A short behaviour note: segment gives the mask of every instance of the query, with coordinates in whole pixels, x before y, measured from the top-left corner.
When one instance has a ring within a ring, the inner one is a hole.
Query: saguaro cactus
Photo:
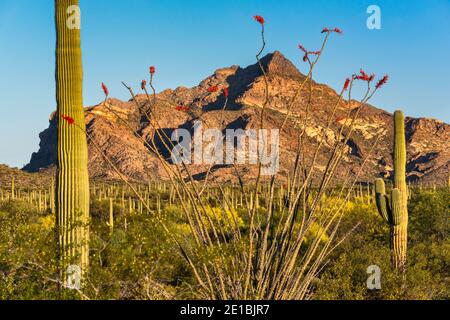
[[[390,236],[392,263],[395,268],[404,272],[406,264],[407,236],[408,216],[407,203],[406,164],[406,152],[404,122],[404,114],[400,111],[394,112],[394,150],[393,154],[394,162],[394,187],[389,198],[386,194],[385,185],[383,179],[377,179],[375,183],[376,203],[380,214],[390,225]]]
[[[11,199],[15,199],[15,181],[14,176],[11,180]]]
[[[62,281],[67,286],[71,286],[68,279],[79,276],[83,277],[87,271],[88,266],[89,226],[89,184],[87,163],[88,159],[88,153],[85,129],[85,118],[83,108],[82,85],[82,65],[80,41],[79,13],[78,0],[55,0],[55,14],[57,39],[56,44],[56,93],[58,120],[57,167],[56,206],[56,217],[59,243]],[[82,275],[69,275],[66,270],[79,270]],[[69,117],[74,122],[62,120],[62,116]]]

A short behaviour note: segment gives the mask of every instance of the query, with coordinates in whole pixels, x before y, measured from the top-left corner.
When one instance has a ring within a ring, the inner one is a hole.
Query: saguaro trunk
[[[390,238],[392,262],[393,267],[403,272],[406,266],[407,248],[407,237],[408,215],[407,207],[408,193],[406,181],[406,152],[404,122],[404,114],[400,111],[396,111],[394,115],[394,149],[393,153],[394,163],[394,187],[389,198],[386,194],[384,181],[378,178],[375,185],[377,207],[381,215],[390,225]]]
[[[56,199],[56,217],[60,252],[61,272],[64,283],[70,287],[71,283],[67,283],[67,270],[74,272],[81,271],[81,277],[86,274],[88,266],[89,238],[89,183],[87,163],[88,159],[87,141],[85,131],[85,118],[83,108],[82,85],[82,65],[80,41],[80,29],[73,21],[79,13],[78,0],[55,0],[56,15],[55,13],[57,39],[56,46],[56,93],[58,117],[57,174]],[[72,118],[74,123],[62,120],[62,116]]]
[[[394,114],[394,151],[393,155],[394,159],[394,188],[399,189],[398,200],[399,202],[397,210],[393,210],[393,223],[391,226],[392,240],[391,245],[393,246],[392,251],[393,255],[392,259],[395,268],[403,270],[406,264],[407,236],[408,215],[407,208],[408,193],[406,181],[406,147],[405,140],[404,117],[403,113],[397,110]],[[393,202],[395,197],[393,196]]]

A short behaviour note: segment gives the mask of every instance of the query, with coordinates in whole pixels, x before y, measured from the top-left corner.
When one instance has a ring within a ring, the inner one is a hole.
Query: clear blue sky
[[[301,43],[312,50],[321,43],[320,29],[325,26],[338,26],[344,30],[344,36],[334,37],[316,73],[316,80],[330,85],[336,89],[340,88],[345,77],[361,67],[381,75],[387,72],[391,77],[389,84],[373,101],[375,105],[391,111],[397,108],[403,109],[407,115],[433,117],[450,123],[450,0],[444,0],[230,0],[113,0],[80,0],[82,15],[82,38],[84,69],[84,103],[91,106],[103,99],[99,84],[103,81],[108,84],[112,96],[127,99],[127,93],[119,83],[123,80],[136,86],[146,76],[149,64],[157,66],[157,86],[159,90],[181,86],[193,86],[220,67],[236,64],[243,66],[254,63],[254,55],[259,47],[258,26],[251,17],[256,14],[264,15],[267,22],[267,52],[279,50],[305,71],[296,44]],[[48,126],[48,117],[55,107],[54,90],[54,57],[55,37],[53,11],[54,0],[0,0],[0,162],[21,167],[29,161],[31,153],[38,150],[38,133]],[[382,30],[370,30],[366,28],[367,8],[371,3],[381,7]]]

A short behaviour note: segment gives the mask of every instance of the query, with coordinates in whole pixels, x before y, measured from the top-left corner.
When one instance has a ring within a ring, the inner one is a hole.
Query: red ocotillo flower
[[[75,123],[75,120],[71,117],[67,115],[62,115],[61,118],[66,121],[69,125],[71,125]]]
[[[360,74],[354,76],[354,79],[370,82],[375,78],[375,74],[370,75],[370,77],[361,67],[360,72]]]
[[[307,60],[309,55],[311,54],[312,55],[320,55],[321,52],[319,51],[309,51],[311,52],[307,52],[304,58],[304,62],[305,61]]]
[[[350,79],[348,77],[345,81],[343,89],[345,92],[348,88],[350,83]]]
[[[228,87],[224,87],[223,90],[223,91],[225,98],[228,98],[229,94],[229,88]]]
[[[360,75],[363,77],[367,77],[367,74],[361,67],[360,71]]]
[[[150,66],[149,70],[151,75],[153,75],[155,72],[155,67],[154,66]]]
[[[321,32],[322,33],[329,33],[333,32],[341,34],[344,32],[339,28],[330,29],[325,27]]]
[[[308,59],[309,54],[318,55],[322,52],[318,51],[307,51],[305,47],[303,45],[299,44],[298,47],[301,51],[305,53],[303,57],[303,61],[306,62]]]
[[[380,88],[385,84],[386,84],[389,78],[389,77],[390,76],[386,75],[378,81],[376,85],[377,90],[378,89]]]
[[[303,60],[305,63],[308,59],[308,52],[304,46],[300,44],[299,43],[298,48],[303,52],[304,52]]]
[[[305,53],[307,53],[307,51],[303,45],[299,44],[298,47],[299,49]]]
[[[107,87],[102,81],[102,86],[101,84],[104,93],[106,97],[107,96],[109,95],[109,92]]]
[[[262,25],[264,25],[265,21],[263,17],[259,15],[255,15],[254,18],[256,21]]]
[[[211,86],[206,90],[211,93],[214,92],[218,91],[219,89],[217,85],[212,85],[214,86]]]
[[[180,105],[178,105],[175,109],[178,111],[189,111],[189,107],[184,106]]]
[[[144,90],[147,84],[147,81],[146,80],[142,80],[141,83],[141,89]]]
[[[360,80],[368,81],[369,80],[369,76],[361,67],[360,71],[360,75],[359,76]]]

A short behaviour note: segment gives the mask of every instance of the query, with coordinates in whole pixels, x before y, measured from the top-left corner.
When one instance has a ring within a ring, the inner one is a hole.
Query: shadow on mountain
[[[181,139],[176,139],[172,140],[172,135],[175,139],[177,136],[176,131],[183,129],[188,131],[191,137],[195,136],[194,135],[194,122],[198,119],[193,119],[186,122],[177,128],[161,128],[156,131],[155,136],[155,145],[158,151],[161,155],[168,163],[173,164],[172,153],[173,148],[178,144],[183,141],[182,136],[178,137]],[[192,142],[191,145],[192,148]]]
[[[236,103],[236,99],[246,92],[256,79],[263,75],[260,65],[257,63],[244,68],[239,67],[234,74],[227,77],[225,82],[229,84],[229,101],[226,110],[240,110],[244,107],[240,104]],[[282,55],[278,50],[261,58],[261,65],[267,76],[278,75],[285,77],[295,78],[300,79],[304,77],[292,63]],[[225,102],[225,98],[222,94],[217,100],[203,107],[203,112],[222,110]]]
[[[221,164],[217,165],[213,165],[211,169],[209,174],[211,175],[212,174],[216,171],[223,168],[228,168],[232,166],[233,165],[225,164]],[[205,179],[207,174],[208,174],[208,170],[203,172],[192,175],[193,180],[198,181],[204,180]],[[187,177],[186,180],[189,180]]]
[[[49,127],[43,131],[39,135],[40,140],[39,147],[39,151],[32,154],[30,162],[25,166],[24,166],[22,170],[32,173],[38,172],[51,166],[56,165],[57,161],[57,120],[55,116],[52,116],[50,119]]]

